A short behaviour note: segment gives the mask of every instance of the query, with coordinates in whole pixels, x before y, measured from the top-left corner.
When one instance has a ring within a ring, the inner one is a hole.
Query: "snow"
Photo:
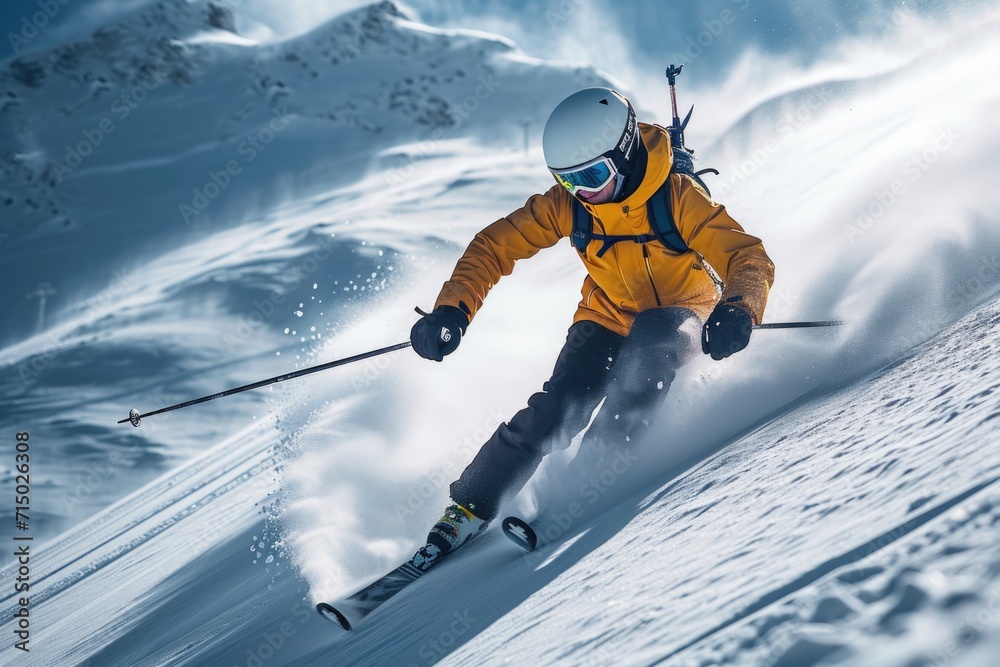
[[[246,46],[255,46],[260,43],[255,40],[246,38],[238,34],[223,30],[212,30],[195,34],[185,41],[190,44],[213,43],[225,43]]]
[[[29,428],[48,456],[38,461],[38,557],[32,562],[32,653],[0,649],[3,664],[355,664],[992,665],[1000,648],[996,424],[1000,267],[995,116],[1000,86],[984,64],[998,61],[996,12],[940,27],[917,51],[898,43],[892,67],[873,71],[833,57],[814,71],[835,72],[746,107],[741,88],[719,91],[695,113],[700,161],[724,171],[712,188],[737,219],[763,238],[778,270],[767,321],[845,318],[843,330],[756,333],[749,349],[724,363],[699,359],[680,373],[655,430],[627,464],[584,489],[568,488],[561,473],[573,450],[554,453],[508,511],[530,516],[545,499],[539,550],[526,556],[494,529],[409,588],[346,637],[315,614],[312,605],[356,589],[409,557],[447,501],[447,487],[488,435],[546,380],[576,305],[583,271],[568,243],[541,254],[496,287],[454,356],[433,365],[406,351],[147,420],[138,429],[114,424],[134,405],[144,410],[405,340],[417,305],[426,310],[473,233],[551,183],[537,148],[522,155],[522,118],[536,129],[565,93],[603,81],[596,70],[537,60],[503,40],[466,30],[418,27],[411,13],[387,2],[354,11],[287,39],[254,45],[232,38],[207,40],[206,5],[165,1],[120,19],[121,51],[87,42],[69,73],[37,53],[45,75],[34,89],[0,69],[0,88],[16,94],[0,116],[11,215],[3,218],[0,259],[10,270],[4,312],[27,314],[6,328],[1,350],[4,433]],[[55,184],[43,172],[136,85],[128,59],[170,67],[166,76],[77,169]],[[185,224],[177,209],[232,159],[244,168],[194,222]],[[238,148],[285,108],[291,122],[249,163]],[[0,575],[0,632],[12,636],[11,555]],[[55,286],[42,331],[34,332],[37,304],[22,297],[44,279]],[[485,76],[501,84],[467,116],[446,113],[473,95]],[[176,51],[145,48],[161,39],[176,40]]]

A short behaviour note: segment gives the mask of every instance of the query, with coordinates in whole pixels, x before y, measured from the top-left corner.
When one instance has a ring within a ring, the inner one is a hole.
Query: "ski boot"
[[[487,528],[488,522],[475,516],[471,511],[458,504],[451,504],[445,511],[443,516],[432,528],[427,537],[427,545],[437,547],[442,555],[446,554],[460,547]]]

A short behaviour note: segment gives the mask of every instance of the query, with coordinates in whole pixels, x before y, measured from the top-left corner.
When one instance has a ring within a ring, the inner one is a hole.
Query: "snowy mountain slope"
[[[261,394],[247,396],[210,422],[181,420],[166,433],[151,428],[128,432],[114,424],[136,400],[144,411],[286,371],[305,347],[348,320],[355,296],[339,289],[372,278],[391,285],[402,265],[392,258],[414,246],[393,232],[379,239],[380,251],[338,230],[362,209],[349,187],[372,170],[387,198],[400,180],[474,135],[481,146],[521,142],[521,118],[539,124],[543,112],[571,90],[603,81],[592,69],[556,67],[528,59],[500,38],[456,30],[443,31],[411,22],[396,4],[381,2],[334,19],[309,32],[282,42],[258,46],[225,30],[232,22],[211,3],[165,0],[140,9],[86,38],[51,51],[8,60],[0,72],[0,86],[9,92],[0,120],[0,142],[9,167],[1,189],[7,193],[0,251],[7,287],[0,300],[8,318],[0,358],[4,426],[32,424],[71,459],[48,470],[55,491],[41,500],[42,529],[48,536],[95,512],[200,450],[250,423],[269,400]],[[42,328],[36,330],[38,301],[23,298],[42,282],[52,286]],[[315,217],[315,202],[324,202],[322,217]],[[507,112],[521,106],[516,120]]]
[[[26,657],[34,664],[56,665],[81,663],[108,645],[151,611],[159,610],[170,595],[153,595],[148,585],[198,567],[191,564],[247,521],[254,514],[253,501],[275,490],[272,479],[274,434],[269,424],[249,428],[221,446],[157,481],[46,547],[43,558],[34,560],[32,575],[32,623],[37,643]],[[95,633],[94,621],[100,617],[111,623]],[[9,605],[3,623],[9,624],[13,610]],[[224,562],[234,563],[239,560],[228,554]],[[13,659],[11,652],[4,657],[5,662]]]
[[[16,232],[40,226],[68,227],[58,238],[86,242],[89,261],[122,262],[169,238],[186,237],[190,226],[229,226],[260,213],[270,200],[328,192],[365,174],[371,154],[383,148],[415,140],[454,138],[493,127],[507,142],[521,138],[516,122],[497,123],[518,99],[531,99],[520,114],[536,123],[562,90],[600,81],[591,71],[537,67],[499,39],[435,30],[406,21],[393,3],[382,3],[335,19],[292,41],[257,47],[204,38],[211,27],[204,4],[178,1],[163,2],[84,41],[41,56],[9,61],[2,81],[14,101],[7,107],[1,138],[12,164],[8,177],[14,217],[4,217],[14,235],[5,242],[5,253],[53,238]],[[207,184],[233,159],[243,169],[217,188]],[[27,290],[44,275],[38,266],[25,265],[17,273]],[[49,247],[50,259],[73,260],[67,249]],[[72,164],[81,142],[93,153]],[[95,213],[121,221],[114,225],[98,225]],[[125,100],[109,92],[124,88]],[[115,127],[101,133],[105,119]],[[122,196],[138,190],[142,198]],[[493,104],[482,103],[497,94]]]
[[[758,336],[751,352],[732,364],[694,366],[681,380],[666,415],[663,438],[671,447],[647,448],[644,468],[608,496],[626,495],[642,480],[702,455],[750,425],[824,384],[848,381],[921,343],[997,291],[995,206],[999,203],[987,185],[992,169],[970,175],[960,164],[988,164],[995,140],[987,119],[999,92],[980,78],[974,101],[960,108],[943,101],[922,108],[890,126],[879,113],[844,123],[855,104],[890,111],[893,99],[906,99],[924,89],[927,80],[918,75],[933,62],[942,74],[943,100],[957,100],[975,70],[968,63],[989,62],[995,49],[981,25],[945,38],[942,47],[873,86],[861,84],[834,92],[818,109],[810,106],[812,91],[797,92],[776,103],[777,113],[758,115],[744,161],[772,137],[782,140],[756,173],[744,173],[745,185],[730,188],[725,199],[738,218],[763,236],[780,269],[769,319],[845,315],[854,324],[847,337]],[[405,557],[445,502],[446,486],[494,425],[488,416],[508,392],[492,392],[475,378],[496,378],[495,366],[467,369],[487,350],[482,333],[501,326],[503,333],[487,342],[517,351],[503,355],[505,376],[526,377],[524,383],[506,380],[521,399],[537,387],[548,365],[534,355],[535,346],[505,346],[508,336],[527,336],[527,329],[498,313],[501,286],[490,302],[498,308],[496,319],[478,319],[454,361],[410,384],[401,365],[390,367],[394,383],[378,382],[379,395],[417,403],[403,421],[409,428],[383,434],[387,425],[370,422],[379,402],[351,411],[338,410],[310,426],[298,439],[309,453],[285,470],[285,485],[292,496],[302,495],[286,515],[299,569],[311,580],[313,601],[348,590]],[[887,186],[912,157],[932,147],[941,122],[950,122],[976,138],[937,152],[935,169],[920,172],[951,195],[944,201],[935,189],[908,185],[907,192],[859,237],[849,237],[852,208],[869,206],[884,178]],[[557,340],[566,320],[546,315],[546,305],[535,306],[527,315],[537,338]],[[873,166],[889,163],[894,169],[875,177],[836,169],[864,150],[881,152]],[[558,475],[558,456],[554,460],[519,506],[530,507],[530,494]],[[359,463],[359,455],[373,447],[392,456],[389,471],[380,457]],[[462,391],[464,406],[480,406],[456,415],[446,397]],[[724,164],[725,152],[704,155],[705,164]],[[338,381],[323,378],[315,389],[327,394]],[[549,283],[525,277],[518,291]],[[344,441],[358,443],[315,452],[316,446]],[[431,396],[421,401],[416,393],[431,386]],[[739,171],[743,162],[733,162],[725,177]],[[942,219],[949,220],[947,231],[931,226]],[[385,517],[380,507],[393,507],[395,517]],[[782,131],[783,123],[793,123],[791,137]],[[437,375],[449,377],[449,384],[438,384]],[[805,103],[808,115],[797,114]]]
[[[244,664],[248,654],[274,655],[276,664],[424,664],[441,659],[454,664],[536,661],[575,664],[748,664],[845,664],[898,665],[926,664],[953,639],[963,648],[953,665],[981,665],[999,636],[992,621],[964,630],[965,619],[987,608],[996,582],[996,487],[1000,466],[995,448],[997,347],[1000,306],[996,301],[965,318],[903,361],[859,383],[821,398],[761,428],[664,484],[632,491],[627,501],[561,531],[556,542],[527,557],[494,532],[446,567],[425,577],[349,637],[339,637],[328,623],[304,614],[303,588],[288,573],[269,583],[267,572],[245,564],[271,545],[248,502],[273,490],[270,427],[244,433],[49,547],[39,568],[36,616],[38,648],[24,664],[65,664],[92,656],[100,664],[188,664]]]

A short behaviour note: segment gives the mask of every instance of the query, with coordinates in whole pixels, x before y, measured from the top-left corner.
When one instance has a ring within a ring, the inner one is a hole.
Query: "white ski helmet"
[[[549,117],[543,133],[543,151],[547,165],[557,181],[574,195],[581,191],[598,192],[617,179],[615,197],[619,194],[626,178],[630,174],[636,158],[639,136],[635,112],[629,101],[618,92],[608,88],[588,88],[575,93],[559,104]]]

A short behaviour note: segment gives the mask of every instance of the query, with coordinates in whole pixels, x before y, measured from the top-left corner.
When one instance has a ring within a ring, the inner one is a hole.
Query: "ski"
[[[502,521],[501,527],[505,535],[512,541],[527,552],[532,552],[537,545],[537,535],[532,527],[520,518],[513,516],[509,516]]]
[[[436,546],[428,544],[418,550],[410,560],[362,589],[343,599],[332,604],[320,601],[316,606],[316,610],[321,616],[349,632],[353,630],[362,620],[426,572],[445,558]]]
[[[437,546],[428,544],[416,552],[410,560],[355,593],[333,603],[321,602],[316,605],[316,610],[322,617],[350,633],[361,621],[433,567],[445,559],[448,554],[441,554]],[[504,534],[521,548],[528,552],[532,551],[537,544],[537,533],[527,522],[513,516],[504,519],[501,525]]]

